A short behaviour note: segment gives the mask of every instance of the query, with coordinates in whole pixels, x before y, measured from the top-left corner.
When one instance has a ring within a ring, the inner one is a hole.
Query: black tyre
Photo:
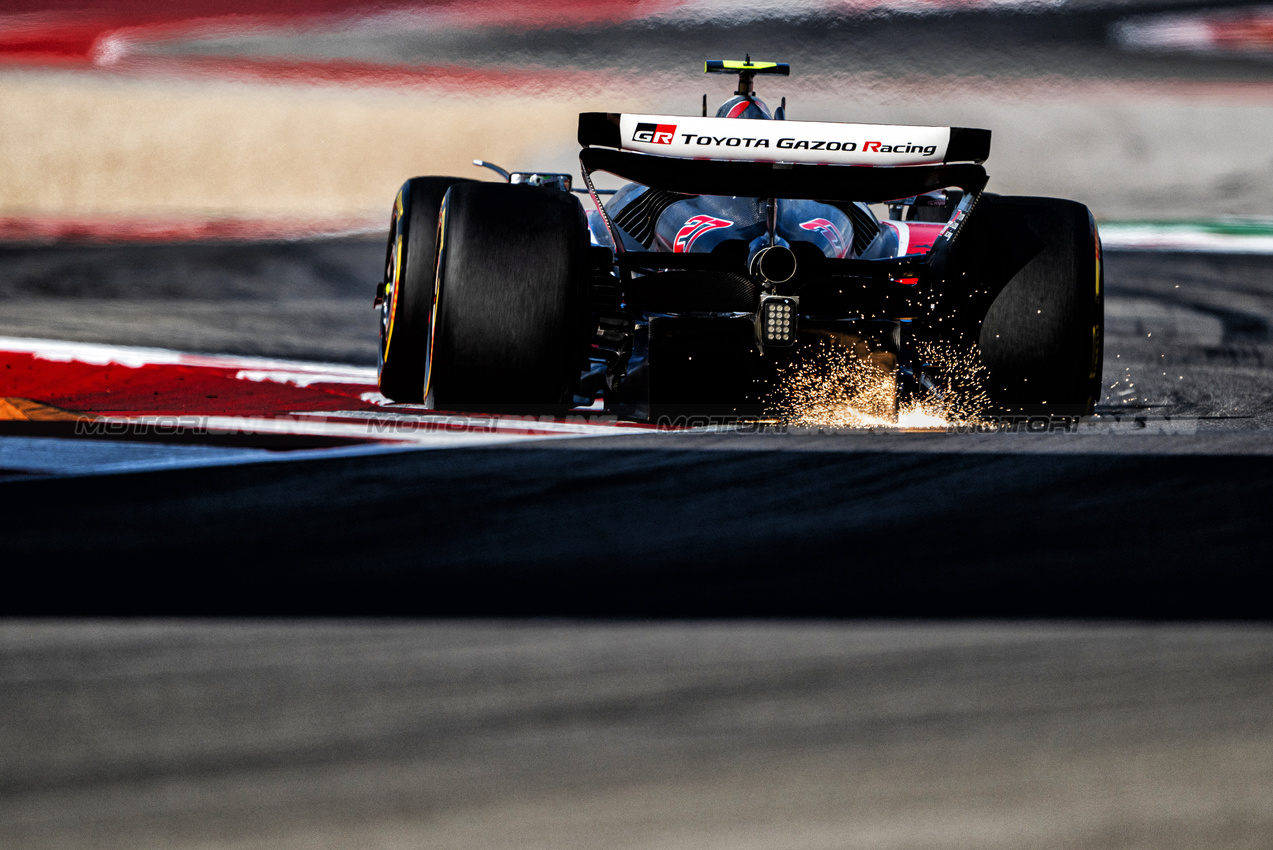
[[[1003,196],[983,198],[972,216],[989,223],[1001,222],[1000,233],[1019,242],[1022,224],[1036,237],[1040,250],[1014,274],[991,303],[978,334],[978,344],[987,373],[986,389],[996,415],[1089,416],[1101,395],[1101,374],[1103,353],[1103,274],[1099,236],[1089,209],[1079,203],[1058,199]]]
[[[570,404],[586,350],[586,289],[589,277],[587,228],[582,208],[575,198],[558,190],[520,185],[472,183],[454,186],[446,196],[442,218],[438,278],[439,300],[429,383],[436,408],[464,410],[539,411],[562,409]]]
[[[397,402],[420,402],[424,400],[432,328],[436,278],[439,210],[446,191],[453,185],[475,181],[451,177],[418,177],[407,180],[396,197],[390,226],[384,279],[390,284],[382,303],[378,379],[380,393]]]

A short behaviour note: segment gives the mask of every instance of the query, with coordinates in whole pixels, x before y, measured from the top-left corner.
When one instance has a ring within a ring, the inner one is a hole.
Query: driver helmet
[[[716,117],[721,118],[772,119],[772,114],[765,103],[753,95],[737,95],[727,101],[717,110]]]

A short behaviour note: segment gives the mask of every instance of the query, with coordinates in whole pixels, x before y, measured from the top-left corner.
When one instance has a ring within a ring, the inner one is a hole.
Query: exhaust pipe
[[[795,274],[797,265],[796,256],[790,248],[783,245],[773,245],[762,248],[751,257],[748,266],[751,275],[771,284],[780,284],[789,281]]]

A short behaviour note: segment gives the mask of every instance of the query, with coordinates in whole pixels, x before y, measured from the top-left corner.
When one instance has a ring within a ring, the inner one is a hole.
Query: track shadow
[[[581,449],[561,448],[477,449],[83,478],[9,482],[3,486],[3,538],[11,585],[0,608],[4,614],[664,616],[1268,618],[1262,587],[1271,457]]]

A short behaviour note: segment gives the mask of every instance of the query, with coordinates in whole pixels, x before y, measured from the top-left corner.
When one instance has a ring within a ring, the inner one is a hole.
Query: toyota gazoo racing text
[[[991,133],[982,129],[793,121],[783,105],[772,111],[753,91],[756,75],[788,75],[786,64],[746,60],[706,62],[707,72],[738,74],[738,89],[714,114],[685,116],[583,113],[578,123],[582,188],[566,173],[510,172],[475,159],[500,174],[502,183],[433,175],[408,179],[395,198],[383,278],[375,294],[382,318],[378,385],[387,398],[441,409],[544,413],[591,405],[625,417],[662,421],[700,415],[763,419],[781,405],[783,382],[818,359],[859,362],[886,391],[871,396],[876,415],[887,419],[907,404],[943,405],[960,393],[963,414],[978,417],[1079,417],[1091,414],[1100,393],[1103,315],[1100,241],[1090,211],[1076,201],[986,193]],[[596,188],[601,174],[619,185],[614,191]]]

